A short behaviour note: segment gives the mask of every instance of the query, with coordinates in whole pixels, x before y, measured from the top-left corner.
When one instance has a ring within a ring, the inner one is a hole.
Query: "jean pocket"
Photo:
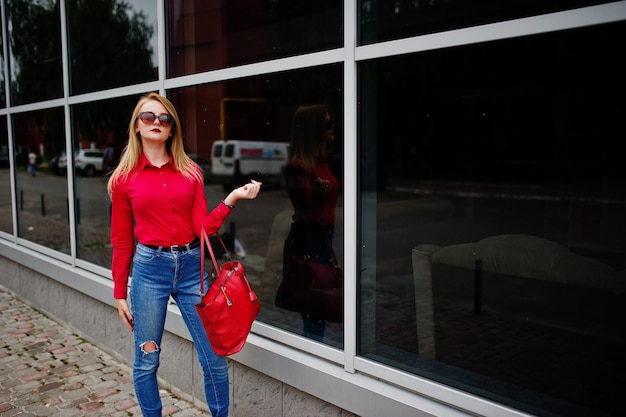
[[[144,264],[152,262],[153,260],[157,258],[157,250],[147,248],[141,244],[137,245],[133,259],[133,262],[138,263],[144,263]]]
[[[198,247],[199,248],[195,248],[189,251],[188,250],[188,255],[193,258],[200,260],[202,255],[200,248]],[[207,251],[208,253],[208,250]]]

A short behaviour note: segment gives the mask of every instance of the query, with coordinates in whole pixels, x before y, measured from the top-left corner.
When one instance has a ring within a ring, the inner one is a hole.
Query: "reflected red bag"
[[[308,238],[305,234],[305,242],[304,255],[294,253],[293,240],[288,238],[285,242],[284,249],[282,279],[276,292],[275,305],[280,308],[305,314],[315,318],[331,322],[341,323],[343,319],[343,301],[344,297],[343,284],[343,271],[339,265],[334,251],[327,235],[324,240],[324,248],[311,251],[308,242]],[[318,262],[322,258],[326,262]]]
[[[201,244],[201,291],[204,295],[201,302],[195,305],[197,311],[202,321],[209,340],[214,350],[218,355],[225,356],[235,354],[243,348],[252,325],[260,309],[260,304],[246,277],[243,266],[240,262],[231,260],[218,266],[208,235],[202,229]],[[214,280],[206,294],[204,294],[204,246],[208,247],[213,263],[213,274]],[[218,234],[217,236],[225,251],[225,246]]]
[[[289,254],[284,260],[283,271],[283,277],[276,293],[275,305],[282,309],[304,313],[331,322],[341,323],[343,318],[343,270],[337,265],[328,265],[312,261],[310,258],[303,259]]]

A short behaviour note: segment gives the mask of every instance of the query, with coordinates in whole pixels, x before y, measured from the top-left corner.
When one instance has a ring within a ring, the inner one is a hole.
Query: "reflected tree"
[[[152,49],[149,43],[154,31],[143,12],[136,10],[125,0],[66,0],[69,53],[70,89],[72,94],[78,94],[127,85],[156,79],[156,72],[152,62]],[[33,102],[62,96],[61,33],[59,0],[7,0],[10,21],[10,41],[12,56],[12,99],[14,104]],[[96,102],[83,111],[75,112],[73,120],[77,138],[88,138],[103,147],[108,136],[117,136],[116,127],[127,122],[129,108]],[[60,120],[34,121],[41,130],[46,130],[42,125],[53,123],[64,123]]]
[[[11,95],[13,104],[20,104],[61,97],[62,91],[61,38],[58,2],[53,0],[8,0],[8,4],[11,56]]]
[[[143,11],[135,11],[127,1],[119,0],[68,0],[68,21],[71,90],[73,94],[77,94],[149,81],[156,79],[156,70],[153,65],[150,41],[154,31]],[[98,147],[103,147],[111,140],[118,142],[125,140],[125,135],[129,114],[136,97],[131,97],[128,105],[117,102],[113,105],[109,102],[93,102],[82,111],[76,112],[73,116],[76,140],[95,142]]]
[[[68,0],[68,17],[71,94],[76,94],[132,84],[156,79],[156,72],[152,62],[152,49],[149,42],[155,29],[150,25],[146,16],[142,11],[135,11],[127,1],[119,0]]]

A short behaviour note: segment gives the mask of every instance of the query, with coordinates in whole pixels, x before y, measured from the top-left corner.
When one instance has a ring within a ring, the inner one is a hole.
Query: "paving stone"
[[[74,417],[87,415],[91,417],[141,417],[141,413],[134,393],[131,368],[69,331],[65,327],[41,314],[0,287],[0,417]],[[182,400],[166,389],[160,390],[164,406],[164,416],[179,417],[196,417],[210,415],[191,404]]]

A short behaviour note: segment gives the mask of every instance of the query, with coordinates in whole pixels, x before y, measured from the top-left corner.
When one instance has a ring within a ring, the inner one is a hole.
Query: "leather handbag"
[[[290,311],[300,312],[325,321],[341,323],[343,318],[343,271],[338,264],[336,257],[330,243],[326,239],[326,249],[331,263],[315,261],[318,258],[307,253],[303,256],[286,253],[284,257],[282,279],[276,293],[275,306]]]
[[[231,259],[219,267],[208,235],[202,229],[201,244],[201,294],[204,294],[201,302],[195,305],[197,311],[201,319],[209,340],[214,350],[218,355],[225,356],[233,355],[242,349],[250,332],[252,324],[260,310],[260,304],[246,277],[243,265],[239,262]],[[204,290],[204,276],[205,266],[204,261],[205,245],[211,256],[213,267],[212,275],[214,279],[205,295]],[[217,234],[218,239],[227,253],[224,243]]]

